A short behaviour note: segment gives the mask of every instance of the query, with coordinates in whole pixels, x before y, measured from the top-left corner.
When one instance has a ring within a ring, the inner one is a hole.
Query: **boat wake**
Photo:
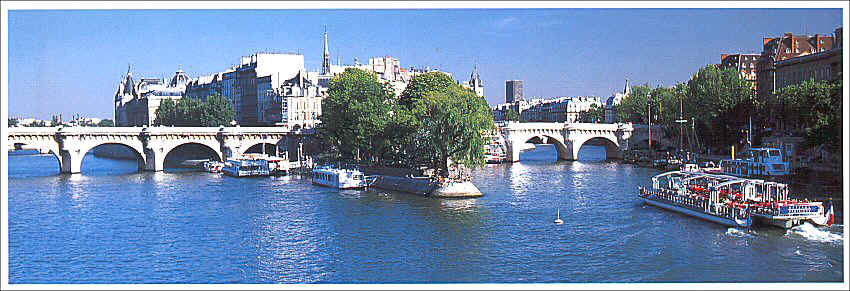
[[[730,236],[741,237],[745,237],[750,238],[754,236],[746,230],[742,230],[738,228],[728,228],[726,232],[726,235]]]
[[[795,227],[786,231],[786,236],[796,235],[804,238],[810,240],[829,243],[836,243],[844,241],[842,235],[825,230],[820,229],[813,225],[809,223],[805,223]]]

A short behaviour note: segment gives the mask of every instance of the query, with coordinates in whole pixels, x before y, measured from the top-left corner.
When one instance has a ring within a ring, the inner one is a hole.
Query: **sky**
[[[485,97],[491,105],[504,102],[506,80],[524,80],[524,97],[599,96],[605,98],[623,89],[626,78],[632,83],[668,86],[685,81],[703,65],[719,63],[721,53],[760,53],[764,36],[779,36],[785,32],[831,35],[842,23],[841,9],[435,9],[359,10],[11,10],[8,17],[9,116],[47,119],[60,112],[66,120],[75,114],[91,117],[113,118],[113,100],[118,84],[129,66],[134,77],[170,78],[180,65],[190,78],[222,71],[237,63],[240,57],[263,51],[303,53],[307,70],[316,71],[321,67],[323,30],[327,26],[332,63],[336,63],[339,56],[343,64],[352,64],[355,57],[365,64],[370,57],[389,55],[399,59],[402,67],[431,67],[452,73],[456,80],[467,81],[476,64],[485,86]]]

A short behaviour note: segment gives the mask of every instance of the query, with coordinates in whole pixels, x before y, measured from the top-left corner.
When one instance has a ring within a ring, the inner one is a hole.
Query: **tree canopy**
[[[171,99],[166,98],[160,101],[160,105],[156,112],[155,125],[170,126],[195,126],[206,127],[229,126],[235,117],[235,112],[232,104],[222,95],[217,94],[209,96],[202,100],[198,98],[185,98],[179,99],[176,103]]]
[[[518,121],[520,120],[520,116],[517,112],[517,111],[512,108],[509,108],[505,113],[503,120],[510,121]]]
[[[841,81],[818,81],[808,80],[799,84],[786,86],[776,91],[774,95],[766,105],[766,112],[771,112],[787,128],[805,135],[809,144],[816,144],[823,143],[834,147],[841,144],[842,108],[842,95],[843,85]]]
[[[392,115],[394,104],[394,99],[390,89],[387,85],[379,82],[376,74],[359,69],[349,68],[342,73],[332,78],[328,91],[328,97],[323,100],[321,122],[318,130],[321,139],[332,147],[332,151],[341,158],[358,160],[362,157],[368,159],[380,159],[382,151],[386,150],[389,146],[383,136]]]
[[[428,72],[414,76],[399,97],[399,104],[408,108],[412,108],[416,101],[425,97],[425,95],[432,91],[441,91],[457,85],[449,75],[441,72]]]

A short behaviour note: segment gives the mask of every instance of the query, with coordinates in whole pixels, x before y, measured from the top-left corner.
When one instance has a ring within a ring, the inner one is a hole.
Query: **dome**
[[[185,87],[186,85],[190,80],[188,76],[183,73],[182,69],[178,69],[168,85],[170,87]]]

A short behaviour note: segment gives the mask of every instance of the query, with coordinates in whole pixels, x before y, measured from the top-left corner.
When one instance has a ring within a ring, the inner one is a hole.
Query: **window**
[[[790,53],[790,48],[786,48],[785,51],[785,53]]]

